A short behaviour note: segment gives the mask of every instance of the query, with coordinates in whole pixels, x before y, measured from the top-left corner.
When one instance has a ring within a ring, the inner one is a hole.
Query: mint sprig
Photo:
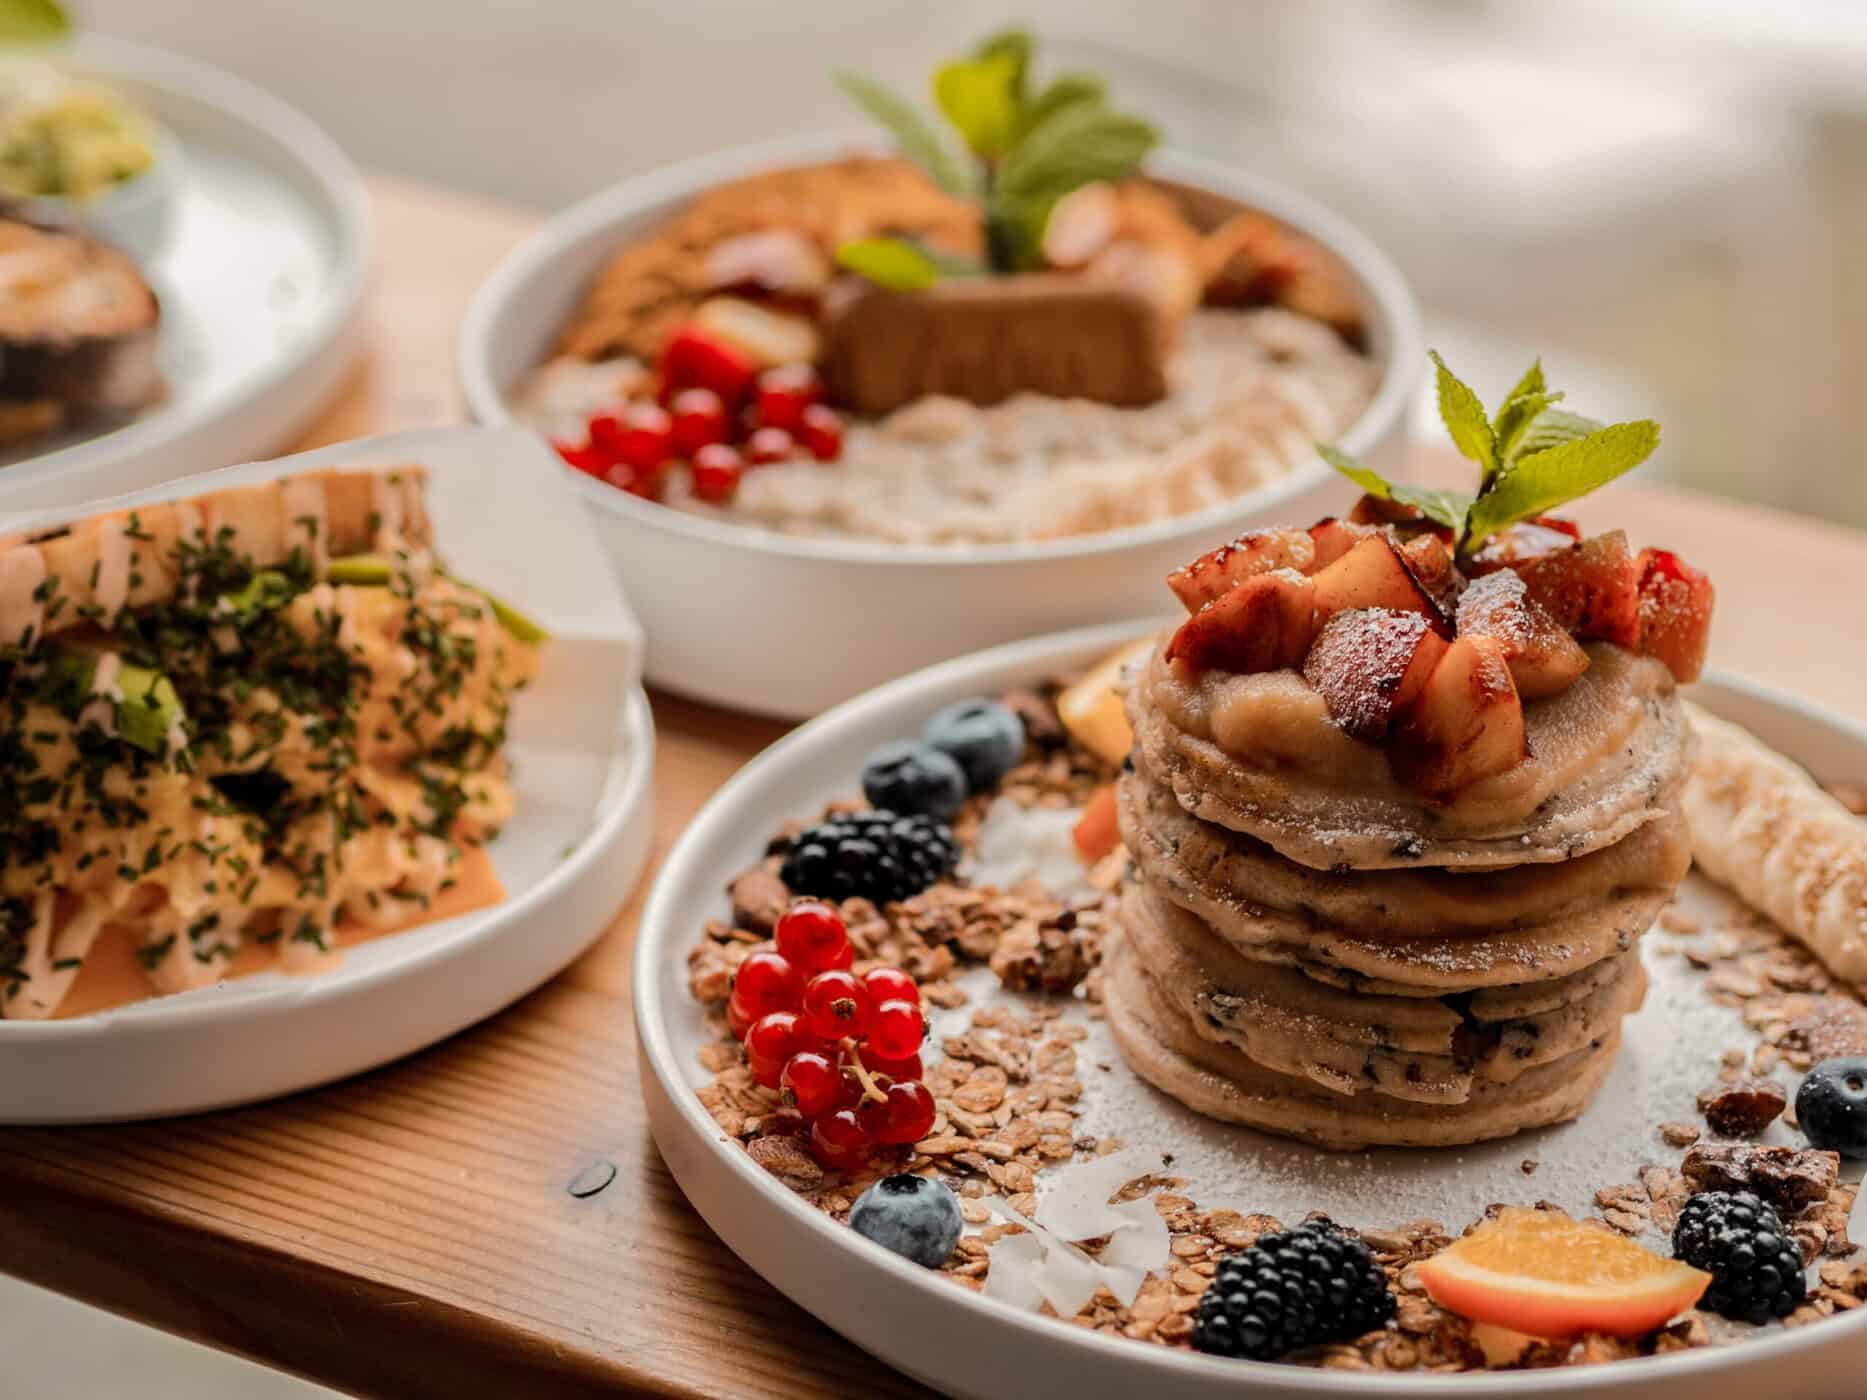
[[[1592,492],[1644,462],[1660,444],[1660,426],[1648,419],[1607,426],[1557,406],[1565,396],[1548,388],[1539,360],[1531,366],[1492,416],[1479,398],[1433,351],[1439,412],[1456,449],[1480,468],[1480,485],[1476,495],[1396,485],[1336,448],[1317,444],[1323,459],[1371,495],[1413,507],[1454,533],[1457,559],[1469,560],[1488,538],[1516,523],[1543,515]]]
[[[1109,107],[1104,80],[1091,74],[1064,73],[1031,95],[1031,36],[1015,29],[992,36],[967,55],[941,65],[931,82],[934,102],[973,160],[970,166],[952,155],[944,139],[910,103],[876,81],[849,72],[835,75],[840,86],[892,134],[903,155],[920,166],[944,191],[979,203],[990,272],[1007,275],[1042,265],[1042,237],[1051,213],[1062,197],[1091,182],[1120,180],[1133,172],[1160,138],[1152,124]],[[910,259],[865,247],[838,261],[869,276],[860,263],[873,263],[888,277],[917,279],[926,273],[924,263],[908,272]],[[910,289],[899,280],[881,284]]]
[[[59,0],[0,0],[0,44],[30,44],[45,43],[67,37],[74,26]]]
[[[847,241],[837,248],[835,258],[838,265],[885,289],[897,291],[920,291],[933,286],[946,277],[982,276],[984,268],[975,261],[944,253],[916,240],[904,237],[879,237]]]

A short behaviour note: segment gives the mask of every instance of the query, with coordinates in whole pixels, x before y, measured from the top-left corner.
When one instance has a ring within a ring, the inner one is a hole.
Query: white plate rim
[[[84,33],[69,48],[80,62],[182,93],[190,99],[218,108],[227,119],[257,130],[289,149],[316,181],[335,218],[335,258],[323,307],[289,354],[275,358],[265,369],[227,386],[217,397],[192,406],[160,406],[123,424],[48,453],[25,458],[0,470],[0,502],[13,492],[33,492],[35,501],[74,494],[58,488],[75,475],[128,466],[158,453],[183,451],[190,441],[286,395],[302,378],[315,399],[328,390],[346,368],[347,355],[326,364],[359,325],[373,249],[373,216],[358,171],[342,148],[313,120],[277,96],[225,70],[149,45],[104,34]],[[221,454],[235,459],[248,456],[258,442]],[[98,493],[81,488],[78,497]]]
[[[519,425],[490,366],[497,325],[531,278],[577,243],[655,203],[697,195],[708,187],[766,169],[886,149],[869,131],[845,130],[782,138],[675,162],[624,180],[559,212],[509,254],[478,289],[462,322],[456,366],[469,412],[477,423]],[[1152,545],[1185,534],[1221,529],[1243,510],[1266,511],[1317,488],[1333,471],[1319,459],[1247,493],[1185,515],[1055,540],[963,546],[908,545],[797,535],[713,520],[641,501],[564,467],[586,504],[697,541],[798,559],[892,566],[1017,563],[1097,556]],[[1339,440],[1343,450],[1357,455],[1404,423],[1425,364],[1425,342],[1418,305],[1397,266],[1358,227],[1317,200],[1274,180],[1204,157],[1166,148],[1151,155],[1148,173],[1209,189],[1264,211],[1324,243],[1366,287],[1388,325],[1388,362],[1373,400]]]
[[[650,1080],[651,1111],[665,1104],[673,1115],[654,1125],[658,1139],[669,1127],[681,1134],[680,1150],[702,1150],[725,1164],[740,1188],[760,1198],[827,1250],[842,1252],[921,1294],[928,1323],[950,1309],[972,1321],[1006,1328],[1031,1348],[1083,1349],[1088,1357],[1147,1371],[1149,1379],[1230,1383],[1241,1392],[1262,1384],[1288,1393],[1342,1396],[1425,1395],[1501,1400],[1505,1397],[1610,1392],[1616,1384],[1716,1374],[1734,1360],[1750,1365],[1859,1337],[1867,1327],[1867,1311],[1731,1346],[1695,1349],[1595,1366],[1438,1376],[1355,1373],[1222,1359],[1175,1349],[1147,1347],[1018,1310],[940,1280],[918,1266],[864,1241],[792,1193],[736,1146],[721,1147],[720,1131],[687,1082],[667,1030],[667,1016],[692,1008],[664,1006],[658,982],[666,961],[686,955],[678,939],[698,928],[679,895],[693,867],[708,865],[716,832],[742,797],[820,750],[834,747],[839,730],[947,687],[965,684],[983,688],[1095,658],[1148,631],[1146,625],[1123,621],[1030,639],[941,663],[845,701],[771,745],[715,792],[664,858],[643,909],[634,953],[633,1002],[639,1057]],[[1788,712],[1800,723],[1837,730],[1867,751],[1867,725],[1734,673],[1712,671],[1694,689],[1692,697],[1716,710],[1722,698]],[[678,1182],[681,1153],[657,1141]],[[714,1212],[694,1201],[710,1224]]]

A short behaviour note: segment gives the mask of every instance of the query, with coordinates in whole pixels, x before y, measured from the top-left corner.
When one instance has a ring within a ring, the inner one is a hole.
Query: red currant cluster
[[[766,1129],[808,1135],[813,1153],[827,1166],[848,1170],[864,1163],[877,1147],[914,1143],[927,1135],[937,1115],[933,1097],[921,1080],[920,1049],[926,1030],[917,983],[899,968],[880,964],[857,976],[844,921],[830,904],[809,899],[796,902],[776,923],[775,950],[755,951],[738,967],[727,1008],[731,1032],[744,1043],[753,1077],[764,1086],[781,1090],[786,1107]]]
[[[686,460],[696,497],[716,504],[731,500],[746,469],[808,455],[824,462],[837,460],[842,451],[843,425],[840,416],[822,402],[825,387],[812,365],[791,363],[759,372],[754,361],[726,340],[695,324],[679,329],[669,341],[659,365],[659,401],[642,400],[589,418],[585,443],[554,443],[560,456],[572,467],[646,499],[660,499],[674,465]]]

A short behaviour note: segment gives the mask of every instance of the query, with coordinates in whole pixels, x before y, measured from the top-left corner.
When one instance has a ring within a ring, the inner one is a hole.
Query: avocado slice
[[[256,613],[273,611],[285,605],[292,598],[292,583],[282,571],[266,569],[256,572],[241,589],[223,595],[223,601],[242,618],[250,617]]]
[[[361,554],[332,559],[328,564],[327,577],[332,583],[362,586],[382,586],[388,584],[397,568],[396,562],[378,554]],[[480,595],[490,606],[496,619],[515,639],[528,644],[535,644],[546,640],[550,634],[543,626],[488,591],[451,574],[443,574],[452,581]]]
[[[145,752],[159,756],[166,751],[170,735],[183,715],[180,699],[168,677],[153,669],[122,662],[117,673],[116,686],[121,696],[115,705],[118,734],[126,742]]]

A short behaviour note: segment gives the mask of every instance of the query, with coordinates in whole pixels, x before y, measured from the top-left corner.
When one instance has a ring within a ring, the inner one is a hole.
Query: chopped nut
[[[1782,1085],[1773,1079],[1745,1078],[1712,1093],[1702,1106],[1706,1120],[1715,1132],[1727,1137],[1749,1138],[1759,1135],[1783,1112],[1787,1097]]]
[[[1838,1153],[1780,1147],[1699,1145],[1688,1151],[1680,1171],[1694,1191],[1750,1191],[1779,1209],[1793,1211],[1808,1204],[1825,1200],[1837,1179],[1839,1160]]]
[[[1697,1142],[1701,1135],[1700,1129],[1693,1124],[1678,1122],[1667,1122],[1660,1125],[1659,1130],[1662,1139],[1669,1145],[1675,1147],[1688,1147]]]

